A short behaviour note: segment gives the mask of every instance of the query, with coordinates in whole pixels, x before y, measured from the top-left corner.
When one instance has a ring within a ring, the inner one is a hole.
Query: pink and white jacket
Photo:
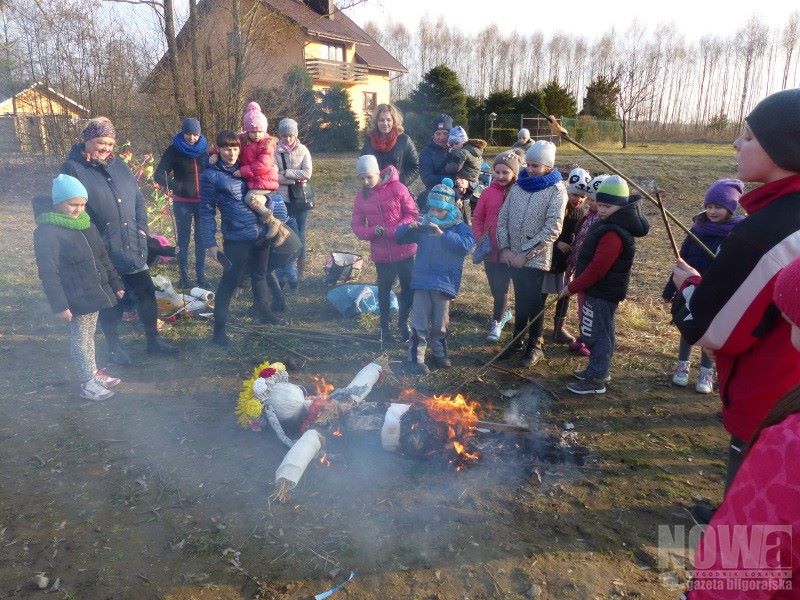
[[[415,256],[417,248],[415,244],[399,244],[395,239],[395,232],[400,225],[417,221],[419,217],[418,207],[406,186],[399,181],[398,171],[392,164],[381,170],[380,182],[370,190],[365,198],[363,189],[357,193],[354,203],[351,222],[351,228],[359,239],[370,241],[372,261],[378,263],[396,262]],[[382,226],[385,230],[382,236],[376,236],[375,231],[376,226]]]

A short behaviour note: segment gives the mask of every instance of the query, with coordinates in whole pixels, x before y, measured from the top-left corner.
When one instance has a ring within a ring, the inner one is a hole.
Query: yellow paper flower
[[[255,367],[253,371],[251,377],[244,381],[236,404],[235,411],[240,424],[245,428],[249,428],[251,424],[259,419],[263,411],[263,405],[261,401],[256,398],[253,392],[253,384],[263,370],[270,367],[277,369],[281,368],[285,371],[285,366],[280,363],[271,364],[268,360]]]

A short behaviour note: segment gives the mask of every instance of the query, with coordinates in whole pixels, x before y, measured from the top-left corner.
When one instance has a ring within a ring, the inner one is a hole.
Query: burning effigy
[[[236,413],[242,426],[259,432],[266,420],[282,443],[290,448],[276,472],[276,498],[286,500],[290,491],[296,486],[309,464],[320,452],[325,442],[322,430],[331,429],[334,435],[338,432],[340,420],[362,404],[374,386],[380,379],[385,368],[383,361],[376,360],[363,367],[346,387],[337,389],[320,378],[316,378],[316,394],[308,395],[303,387],[289,381],[289,375],[283,363],[266,361],[254,369],[252,376],[243,383],[236,408]],[[285,426],[290,423],[297,426],[302,435],[295,441],[287,435]]]

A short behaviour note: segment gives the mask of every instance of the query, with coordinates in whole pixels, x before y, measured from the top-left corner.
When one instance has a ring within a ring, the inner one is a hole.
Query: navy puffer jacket
[[[238,162],[233,165],[225,165],[221,159],[214,164],[208,167],[201,175],[199,230],[202,243],[205,248],[217,246],[216,235],[216,212],[218,208],[221,216],[221,231],[224,240],[237,241],[255,240],[265,234],[265,228],[257,214],[245,204],[244,199],[247,190],[243,179],[232,176],[239,167]]]
[[[75,177],[84,185],[88,193],[87,212],[102,237],[113,265],[120,274],[134,273],[145,269],[147,257],[147,218],[144,198],[130,169],[123,161],[117,158],[111,158],[105,165],[86,159],[84,144],[74,144],[60,172]]]

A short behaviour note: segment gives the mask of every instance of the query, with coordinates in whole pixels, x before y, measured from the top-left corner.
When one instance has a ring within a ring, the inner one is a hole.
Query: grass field
[[[341,386],[380,350],[377,344],[345,339],[326,346],[250,321],[245,296],[233,304],[233,345],[224,351],[208,344],[208,323],[182,320],[164,335],[183,348],[179,360],[153,360],[144,353],[140,327],[125,326],[125,339],[137,363],[119,372],[124,381],[117,396],[104,404],[81,403],[69,381],[65,331],[50,315],[34,270],[29,202],[32,193],[47,191],[54,172],[37,161],[17,158],[0,165],[0,205],[4,226],[0,272],[0,363],[6,384],[0,396],[0,462],[0,597],[30,597],[32,574],[44,571],[65,598],[168,598],[172,599],[309,598],[337,582],[352,568],[359,574],[339,595],[355,599],[675,598],[685,575],[682,563],[664,567],[658,561],[658,526],[692,525],[686,509],[699,496],[720,500],[727,438],[716,416],[720,399],[669,386],[678,338],[659,296],[673,260],[656,207],[644,205],[652,230],[639,246],[629,299],[619,308],[617,350],[607,395],[577,398],[564,389],[572,370],[585,364],[560,345],[546,344],[544,361],[527,371],[510,362],[465,386],[464,393],[485,405],[489,417],[500,420],[510,403],[499,391],[514,389],[522,396],[538,398],[531,423],[560,436],[564,421],[574,424],[577,442],[590,450],[585,465],[485,464],[460,473],[384,454],[374,442],[353,437],[353,446],[333,447],[332,467],[312,466],[288,505],[270,502],[273,474],[285,451],[270,432],[243,431],[236,423],[233,406],[242,380],[263,360],[287,359],[294,350],[309,359],[291,378],[311,389],[314,374]],[[315,156],[313,184],[320,200],[310,222],[308,279],[290,299],[286,316],[291,326],[311,330],[375,332],[377,319],[342,320],[324,300],[322,265],[331,249],[369,251],[349,230],[350,209],[355,188],[354,156]],[[734,176],[732,152],[727,146],[632,145],[627,151],[599,149],[605,158],[639,182],[656,180],[668,208],[687,225],[700,208],[705,187],[718,178]],[[468,378],[500,348],[484,342],[490,299],[482,270],[467,260],[463,288],[451,312],[453,369],[415,380],[397,371],[369,399],[387,402],[409,385],[429,394],[446,390]],[[564,170],[574,162],[596,174],[600,165],[581,153],[562,146],[556,164]],[[390,351],[391,366],[398,367],[404,352]],[[374,268],[368,264],[360,280],[374,280]],[[535,465],[543,482],[528,480]],[[104,357],[103,339],[98,335],[98,355]],[[160,270],[174,277],[174,266]]]

